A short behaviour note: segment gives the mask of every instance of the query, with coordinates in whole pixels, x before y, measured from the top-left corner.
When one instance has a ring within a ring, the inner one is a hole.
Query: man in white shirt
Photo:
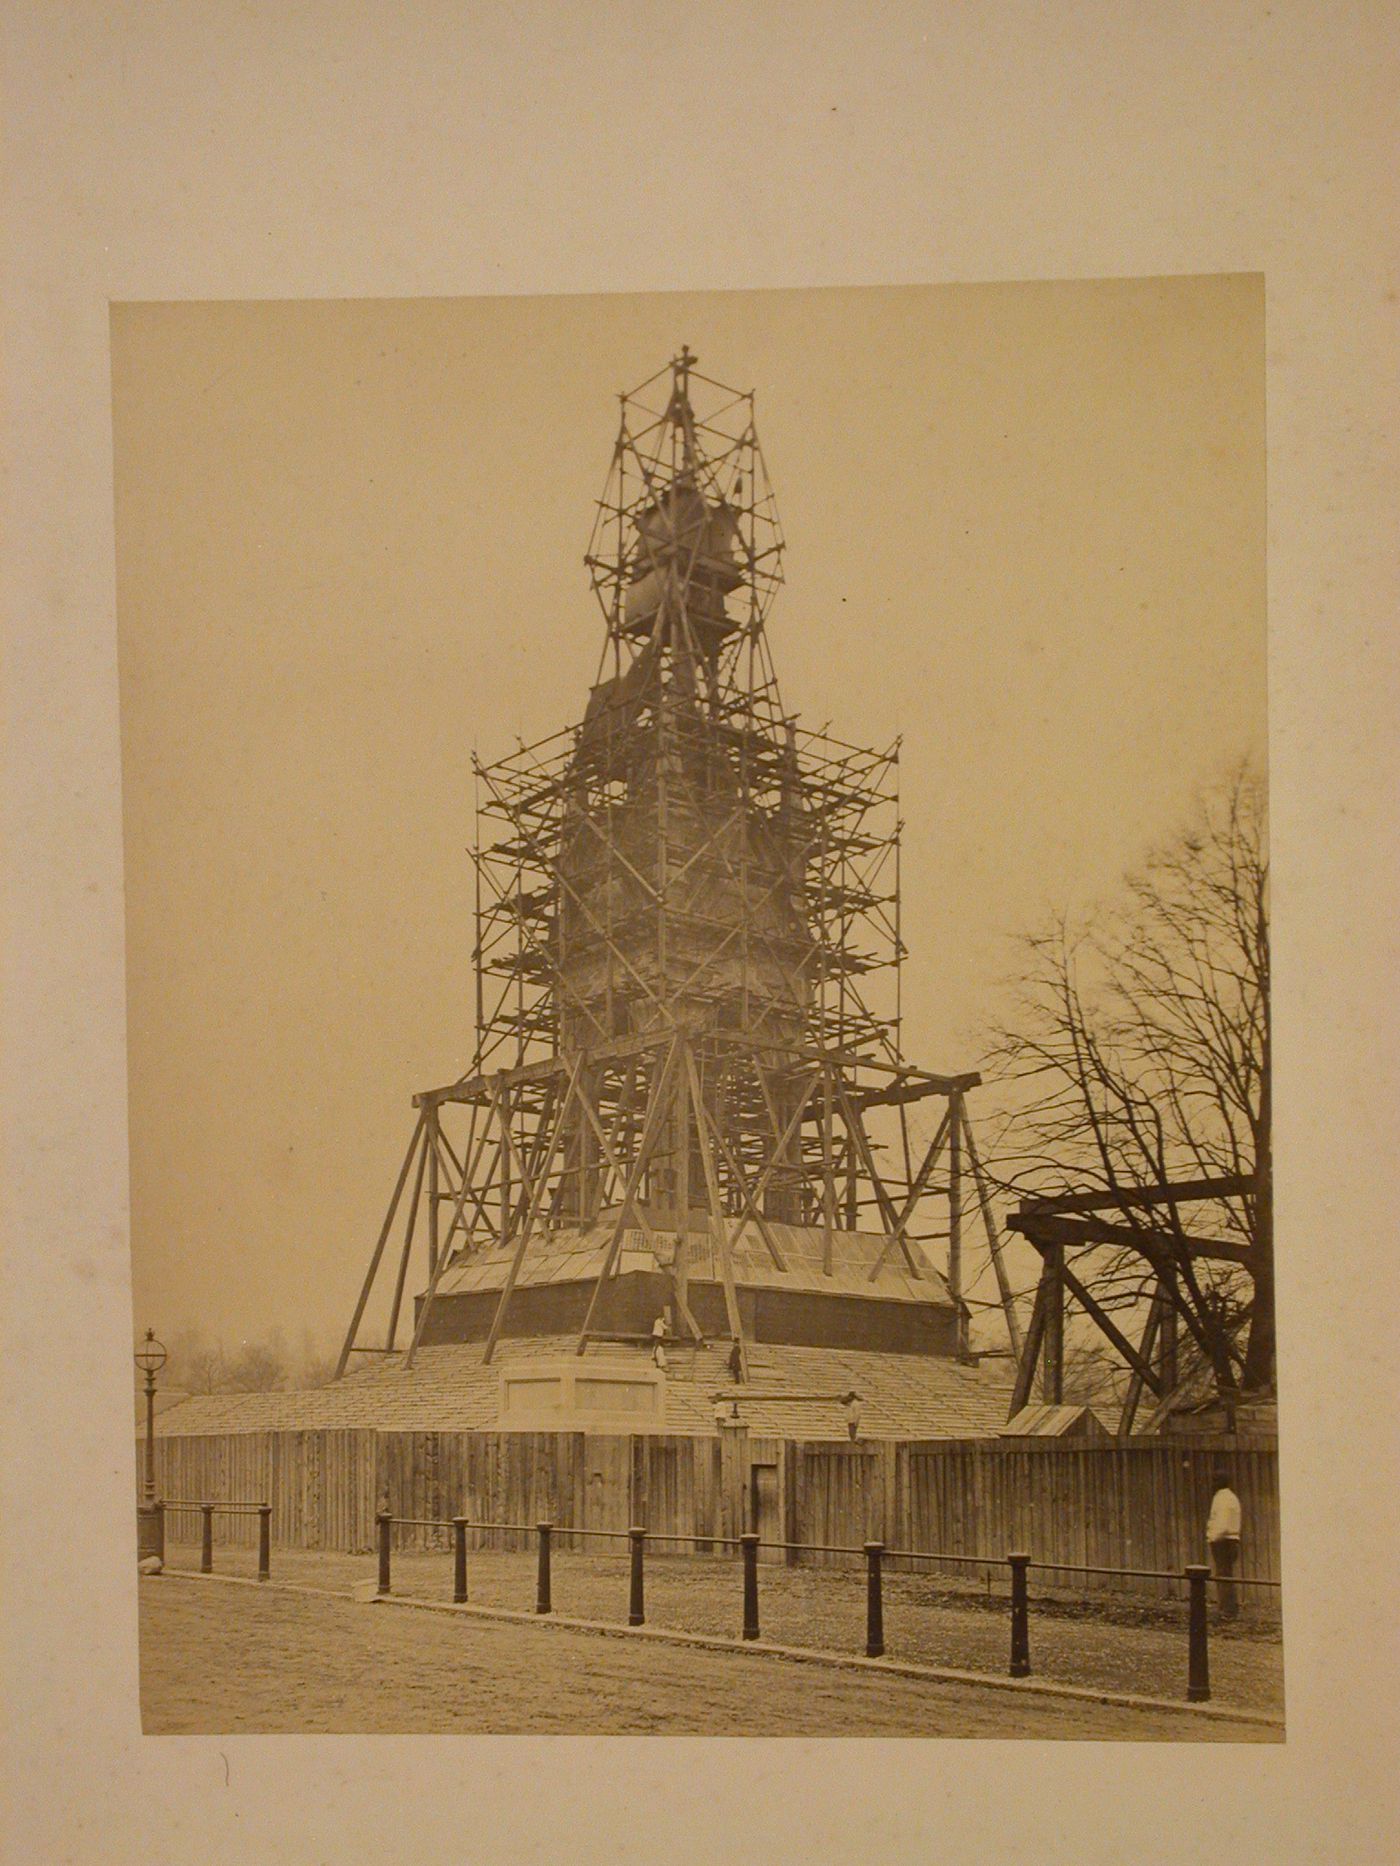
[[[1242,1514],[1239,1498],[1230,1486],[1229,1473],[1223,1468],[1217,1468],[1214,1477],[1214,1491],[1206,1528],[1206,1537],[1216,1578],[1222,1620],[1234,1620],[1238,1614],[1237,1592],[1232,1579],[1236,1571],[1240,1549]]]

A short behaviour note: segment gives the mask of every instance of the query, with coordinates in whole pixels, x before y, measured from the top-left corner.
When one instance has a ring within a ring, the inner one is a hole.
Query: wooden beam
[[[579,1355],[584,1354],[604,1282],[613,1274],[629,1216],[634,1215],[636,1194],[660,1130],[680,1042],[679,1037],[673,1036],[658,1079],[653,1085],[637,1153],[632,1163],[613,1230],[574,1351]]]
[[[750,1195],[739,1163],[717,1125],[709,1121],[708,1113],[702,1109],[701,1113],[716,1146],[719,1150],[745,1203],[746,1214],[750,1207]],[[765,1216],[755,1206],[751,1208],[754,1221],[777,1269],[786,1271],[787,1265]],[[731,1241],[731,1249],[739,1234],[737,1229]]]
[[[424,1113],[420,1110],[370,1262],[349,1326],[337,1365],[335,1378],[343,1375],[393,1223],[424,1124]]]
[[[439,1117],[438,1105],[434,1103],[425,1109],[426,1123],[426,1155],[428,1168],[428,1259],[430,1280],[436,1270],[439,1253],[438,1175],[439,1169],[438,1137]]]
[[[392,1352],[395,1346],[398,1324],[412,1247],[431,1137],[425,1129],[422,1139],[405,1232],[405,1237],[397,1272],[385,1340],[386,1351]]]
[[[961,1152],[963,1117],[962,1094],[958,1092],[949,1098],[949,1204],[948,1285],[955,1309],[955,1324],[959,1354],[966,1352],[966,1313],[962,1298],[962,1253]]]
[[[940,1155],[952,1118],[950,1104],[933,1139],[930,1143],[918,1173],[906,1197],[904,1208],[890,1236],[886,1239],[867,1280],[875,1281],[893,1244],[898,1243],[912,1268],[913,1260],[905,1235],[910,1220]]]
[[[1134,1207],[1243,1196],[1254,1190],[1253,1176],[1234,1175],[1165,1185],[1119,1187],[1112,1190],[1060,1195],[1023,1201],[1018,1208],[1018,1216],[1057,1216],[1114,1209],[1128,1210]]]
[[[1158,1331],[1167,1305],[1159,1290],[1153,1295],[1138,1351],[1140,1360],[1151,1366]],[[1133,1371],[1120,1415],[1117,1433],[1118,1437],[1127,1437],[1131,1435],[1145,1382],[1144,1375]]]
[[[507,1310],[542,1203],[551,1168],[561,1140],[570,1109],[575,1099],[583,1061],[581,1055],[575,1062],[562,1102],[552,1117],[553,1126],[548,1146],[537,1163],[536,1177],[530,1191],[529,1204],[483,1353],[483,1366],[490,1363],[503,1326]],[[504,1115],[504,1093],[499,1107]]]
[[[1043,1263],[1022,1354],[1018,1363],[1008,1418],[1012,1418],[1028,1405],[1043,1342],[1046,1317],[1047,1273]]]
[[[739,1348],[741,1379],[747,1379],[747,1358],[726,1224],[714,1161],[709,1141],[709,1122],[704,1106],[697,1066],[689,1042],[683,1044],[684,1062],[690,1082],[692,1100],[702,1132],[700,1153],[709,1197],[714,1246],[722,1278],[727,1316],[731,1333]]]
[[[1064,1291],[1064,1246],[1053,1245],[1046,1251],[1044,1259],[1046,1305],[1042,1354],[1042,1387],[1044,1399],[1051,1405],[1063,1404]]]
[[[1169,1246],[1164,1243],[1161,1249],[1147,1243],[1143,1234],[1127,1229],[1127,1236],[1108,1239],[1093,1234],[1106,1229],[1092,1220],[1080,1222],[1054,1218],[1028,1218],[1018,1224],[1014,1214],[1007,1222],[1028,1238],[1045,1258],[1068,1247],[1086,1247],[1105,1242],[1134,1245],[1159,1274],[1162,1286],[1169,1294],[1175,1314],[1181,1317],[1207,1361],[1215,1365],[1213,1346],[1202,1320],[1169,1272],[1173,1267]],[[1226,1339],[1223,1344],[1226,1355],[1238,1365],[1240,1357],[1233,1344]]]
[[[1164,1254],[1184,1247],[1193,1258],[1231,1262],[1247,1267],[1252,1261],[1250,1247],[1242,1242],[1185,1236],[1159,1229],[1115,1224],[1096,1218],[1072,1219],[1021,1211],[1008,1215],[1007,1226],[1037,1244],[1060,1244],[1074,1247],[1098,1244],[1134,1248],[1154,1263]]]
[[[741,1215],[732,1240],[736,1246],[751,1216],[757,1218],[759,1204],[769,1180],[780,1165],[791,1165],[784,1157],[788,1147],[801,1125],[805,1111],[820,1080],[821,1071],[813,1072],[796,1104],[781,1138],[762,1171],[751,1193],[746,1194],[745,1210]]]
[[[1067,1289],[1096,1323],[1136,1375],[1148,1385],[1155,1395],[1160,1396],[1160,1386],[1157,1376],[1149,1364],[1128,1341],[1107,1313],[1066,1265],[1062,1265],[1059,1272]]]
[[[909,1084],[896,1084],[885,1088],[863,1091],[856,1096],[857,1105],[862,1109],[878,1106],[901,1106],[910,1104],[934,1095],[947,1095],[964,1092],[981,1085],[982,1081],[980,1074],[974,1072],[955,1076],[931,1076]]]
[[[1014,1300],[1004,1262],[1000,1237],[990,1202],[990,1196],[970,1122],[965,1122],[964,1127],[969,1159],[991,1257],[998,1285],[999,1296],[1008,1331],[1008,1336],[1012,1354],[1019,1364],[1022,1347],[1022,1338]]]
[[[821,1119],[821,1132],[823,1189],[822,1205],[823,1251],[822,1262],[823,1274],[828,1276],[833,1273],[833,1244],[835,1225],[835,1191],[832,1134],[833,1097],[831,1079],[831,1069],[823,1069],[823,1093]]]
[[[898,1223],[893,1201],[877,1168],[860,1111],[839,1079],[836,1083],[838,1098],[849,1136],[855,1147],[870,1181],[884,1222],[892,1230]],[[922,1271],[914,1262],[910,1268],[916,1276],[922,1275]]]

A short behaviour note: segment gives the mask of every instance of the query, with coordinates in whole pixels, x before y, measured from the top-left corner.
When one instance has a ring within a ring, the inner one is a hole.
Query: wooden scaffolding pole
[[[689,1042],[684,1044],[684,1060],[701,1134],[701,1159],[708,1191],[714,1248],[723,1286],[727,1317],[731,1335],[738,1349],[741,1380],[748,1378],[747,1352],[736,1288],[727,1227],[710,1138],[710,1123],[704,1106],[697,1066]]]
[[[907,1229],[919,1200],[923,1194],[946,1141],[952,1117],[950,1104],[943,1117],[906,1197],[904,1206],[890,1235],[885,1240],[875,1263],[872,1267],[868,1280],[875,1281],[893,1245],[898,1244],[912,1271],[915,1266],[915,1260],[906,1239]]]
[[[399,1259],[385,1340],[386,1350],[392,1352],[395,1347],[398,1324],[411,1254],[417,1215],[421,1197],[425,1170],[432,1138],[425,1124],[420,1145],[414,1186],[411,1195],[403,1247]]]
[[[678,1036],[670,1042],[658,1079],[653,1084],[637,1152],[631,1164],[621,1204],[576,1344],[575,1354],[582,1355],[586,1348],[605,1282],[613,1275],[628,1221],[635,1212],[636,1194],[664,1123],[666,1107],[680,1043]]]
[[[949,1194],[948,1287],[954,1305],[956,1344],[959,1358],[965,1357],[967,1350],[967,1314],[962,1295],[962,1146],[963,1112],[961,1091],[955,1091],[948,1100]]]
[[[995,1275],[1013,1359],[1019,1364],[1022,1351],[1022,1335],[1004,1259],[1002,1242],[991,1206],[989,1190],[979,1156],[971,1124],[964,1119],[964,1128],[969,1164],[972,1172]]]
[[[542,1204],[552,1165],[562,1139],[568,1115],[575,1100],[582,1064],[581,1056],[574,1064],[562,1101],[549,1108],[550,1133],[547,1145],[542,1145],[536,1163],[536,1175],[533,1185],[528,1181],[523,1163],[519,1167],[523,1186],[528,1187],[528,1205],[504,1286],[492,1322],[483,1354],[483,1366],[490,1363],[504,1323],[509,1304]]]
[[[354,1344],[375,1277],[388,1239],[424,1124],[424,1114],[420,1109],[398,1176],[390,1202],[366,1273],[337,1364],[336,1378],[342,1377]]]

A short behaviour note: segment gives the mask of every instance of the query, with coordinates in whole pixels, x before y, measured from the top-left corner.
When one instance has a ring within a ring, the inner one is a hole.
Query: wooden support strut
[[[1149,1364],[1131,1344],[1104,1310],[1065,1264],[1061,1263],[1059,1273],[1067,1290],[1095,1322],[1122,1356],[1137,1377],[1144,1381],[1156,1395],[1160,1395],[1160,1380]]]
[[[709,1120],[708,1113],[701,1107],[698,1118],[703,1119],[733,1178],[737,1188],[745,1200],[746,1212],[749,1206],[749,1194],[739,1163],[718,1127]],[[755,1208],[753,1212],[754,1221],[777,1269],[785,1272],[787,1265],[765,1216]],[[739,1234],[736,1230],[731,1246],[736,1242]]]
[[[411,1254],[429,1149],[432,1143],[433,1136],[425,1126],[420,1147],[414,1186],[412,1191],[404,1241],[397,1270],[385,1340],[386,1352],[392,1352],[395,1346],[398,1324]]]
[[[337,1364],[336,1379],[343,1375],[393,1223],[424,1124],[424,1112],[420,1110],[409,1144],[406,1150],[385,1218],[360,1292]]]
[[[1047,1404],[1058,1405],[1063,1404],[1064,1342],[1064,1245],[1053,1245],[1044,1253],[1044,1266],[1046,1305],[1042,1359],[1042,1392]]]
[[[833,1245],[835,1225],[835,1191],[832,1131],[833,1094],[832,1089],[832,1072],[829,1066],[822,1073],[821,1143],[822,1149],[823,1191],[822,1206],[823,1248],[822,1264],[823,1274],[828,1276],[833,1273]]]
[[[949,1195],[948,1285],[955,1311],[955,1326],[958,1352],[961,1357],[967,1350],[967,1331],[966,1310],[962,1296],[962,1189],[961,1166],[963,1120],[962,1093],[958,1090],[949,1099],[948,1143],[949,1149]]]
[[[547,1148],[543,1149],[537,1168],[537,1175],[529,1194],[529,1204],[483,1353],[483,1366],[490,1363],[503,1326],[508,1307],[531,1236],[541,1208],[552,1165],[562,1138],[568,1114],[576,1098],[583,1060],[581,1055],[573,1066],[564,1096],[556,1114],[552,1114],[552,1130]],[[520,1169],[522,1180],[525,1175],[523,1164]]]
[[[687,1042],[684,1046],[684,1060],[690,1083],[692,1099],[698,1122],[703,1124],[701,1156],[709,1198],[714,1246],[722,1278],[727,1316],[731,1334],[738,1348],[741,1380],[746,1380],[748,1372],[747,1351],[737,1297],[728,1233],[709,1136],[709,1123],[704,1109],[699,1075],[692,1050]]]
[[[1038,1284],[1022,1353],[1018,1364],[1008,1416],[1013,1419],[1028,1404],[1041,1351],[1046,1322],[1048,1274],[1043,1264],[1041,1276]]]
[[[611,1169],[618,1179],[625,1183],[626,1178],[620,1162],[596,1112],[581,1089],[575,1099],[592,1129]],[[676,1289],[677,1308],[688,1329],[696,1340],[702,1339],[702,1333],[689,1307],[686,1293],[683,1284]],[[654,1253],[658,1253],[658,1238],[643,1206],[638,1206],[635,1213],[642,1231]],[[682,1242],[678,1238],[678,1250]]]
[[[970,1123],[964,1120],[964,1135],[966,1140],[969,1164],[972,1172],[1006,1325],[1013,1358],[1019,1363],[1022,1351],[1022,1336],[1003,1256],[1001,1241],[991,1206],[989,1191]]]
[[[1138,1351],[1140,1361],[1151,1366],[1157,1338],[1167,1306],[1165,1299],[1159,1290],[1154,1292]],[[1120,1414],[1117,1432],[1118,1437],[1127,1437],[1131,1435],[1145,1382],[1144,1374],[1135,1369],[1132,1374]]]
[[[742,1236],[751,1216],[757,1221],[760,1201],[774,1172],[784,1163],[787,1150],[799,1128],[814,1091],[820,1080],[820,1069],[812,1074],[797,1102],[779,1141],[751,1191],[746,1194],[744,1211],[741,1215],[732,1240],[736,1246]]]
[[[679,1037],[673,1037],[658,1079],[653,1088],[637,1151],[630,1170],[618,1214],[579,1335],[575,1351],[581,1356],[585,1350],[604,1283],[613,1274],[629,1217],[634,1215],[636,1195],[659,1133],[680,1043]]]
[[[914,1261],[905,1236],[910,1220],[941,1153],[952,1119],[951,1102],[927,1150],[923,1161],[906,1197],[904,1207],[891,1235],[885,1241],[867,1280],[875,1281],[893,1244],[898,1243],[912,1270]]]
[[[871,1145],[859,1110],[838,1078],[837,1085],[838,1099],[850,1139],[870,1181],[884,1222],[891,1230],[898,1222],[892,1199],[876,1166]],[[911,1262],[911,1271],[917,1277],[923,1274],[917,1262]]]

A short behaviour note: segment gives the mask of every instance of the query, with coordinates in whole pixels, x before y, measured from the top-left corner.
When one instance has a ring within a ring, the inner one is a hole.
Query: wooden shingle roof
[[[754,1434],[799,1438],[841,1438],[848,1429],[838,1395],[853,1388],[860,1396],[862,1438],[958,1438],[994,1435],[1006,1419],[1010,1388],[1004,1374],[942,1357],[763,1343],[750,1345],[748,1383],[735,1383],[728,1371],[728,1345],[668,1347],[663,1432],[682,1435],[713,1434],[715,1395],[739,1400],[740,1418]],[[382,1357],[323,1388],[269,1393],[232,1393],[189,1397],[157,1418],[157,1436],[184,1436],[263,1431],[362,1428],[396,1431],[497,1430],[501,1371],[525,1361],[536,1367],[555,1358],[575,1366],[572,1340],[556,1337],[510,1341],[489,1367],[482,1364],[482,1343],[421,1348],[411,1369],[404,1368],[401,1356]],[[650,1366],[649,1352],[615,1343],[590,1345],[587,1361]]]

